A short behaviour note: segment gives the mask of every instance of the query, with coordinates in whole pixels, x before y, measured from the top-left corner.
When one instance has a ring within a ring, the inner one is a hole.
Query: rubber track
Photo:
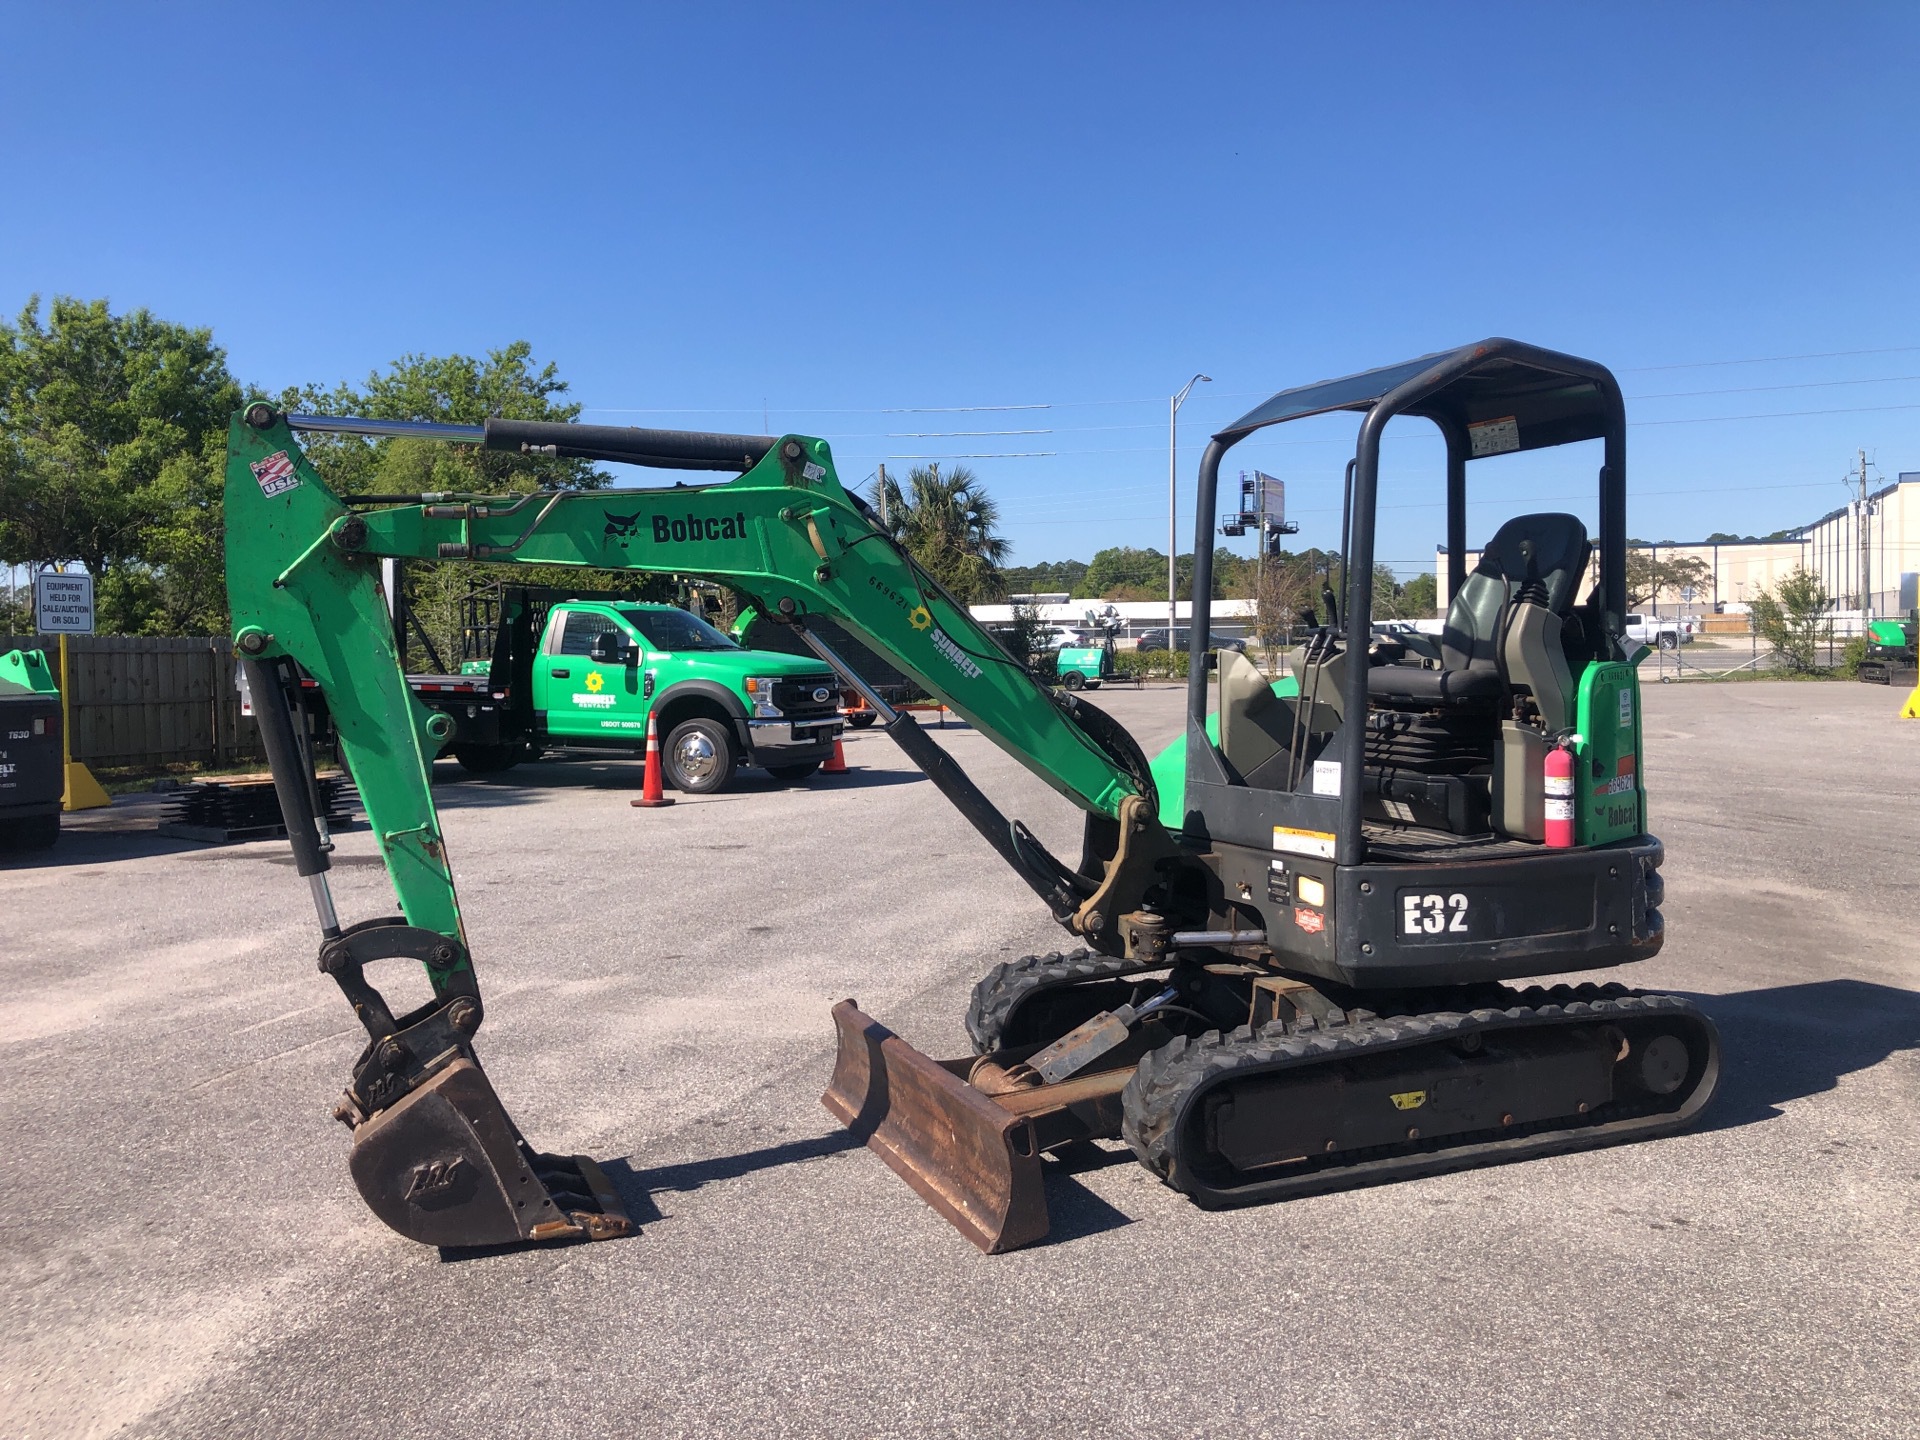
[[[1224,1205],[1353,1187],[1497,1161],[1623,1142],[1678,1128],[1691,1120],[1718,1081],[1718,1037],[1710,1019],[1680,997],[1636,992],[1621,985],[1587,985],[1505,991],[1508,1007],[1357,1018],[1350,1023],[1326,1027],[1271,1022],[1255,1032],[1249,1027],[1176,1039],[1144,1057],[1123,1092],[1122,1137],[1145,1167],[1204,1205]],[[1175,1174],[1177,1130],[1195,1090],[1230,1073],[1275,1072],[1317,1062],[1418,1046],[1477,1031],[1483,1033],[1553,1022],[1650,1018],[1679,1014],[1697,1021],[1710,1041],[1712,1058],[1700,1084],[1679,1098],[1674,1110],[1638,1116],[1649,1123],[1633,1128],[1631,1111],[1614,1121],[1604,1114],[1588,1128],[1563,1126],[1535,1137],[1505,1136],[1494,1149],[1476,1136],[1445,1137],[1395,1155],[1354,1151],[1354,1162],[1219,1190],[1192,1174]],[[1626,1133],[1610,1132],[1609,1124],[1629,1126]]]
[[[1038,993],[1165,968],[1168,961],[1142,963],[1099,954],[1083,948],[1066,953],[1056,952],[1028,956],[994,966],[975,986],[964,1025],[977,1054],[986,1055],[997,1049],[1014,1011]]]

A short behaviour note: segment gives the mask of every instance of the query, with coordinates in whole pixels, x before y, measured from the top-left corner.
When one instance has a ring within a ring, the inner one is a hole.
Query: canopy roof
[[[1472,458],[1605,437],[1611,425],[1624,423],[1617,385],[1603,365],[1505,339],[1495,338],[1390,366],[1281,391],[1215,435],[1228,445],[1263,427],[1336,410],[1364,411],[1407,386],[1392,413],[1426,416],[1468,442]]]

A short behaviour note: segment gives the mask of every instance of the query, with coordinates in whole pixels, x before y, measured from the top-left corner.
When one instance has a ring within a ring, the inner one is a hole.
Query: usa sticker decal
[[[253,462],[250,467],[256,478],[265,497],[272,498],[295,488],[301,483],[294,466],[286,451],[282,450],[258,462]]]

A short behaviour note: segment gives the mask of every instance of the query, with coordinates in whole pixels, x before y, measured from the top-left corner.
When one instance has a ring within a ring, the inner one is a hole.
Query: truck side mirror
[[[595,634],[590,646],[589,658],[597,663],[616,664],[625,663],[630,665],[637,663],[637,648],[627,644],[624,636],[619,631],[609,630]]]

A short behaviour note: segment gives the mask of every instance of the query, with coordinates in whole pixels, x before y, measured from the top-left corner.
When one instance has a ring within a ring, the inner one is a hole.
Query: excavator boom
[[[235,629],[301,872],[311,886],[322,932],[322,966],[339,982],[370,1035],[339,1113],[356,1131],[353,1173],[371,1207],[403,1234],[445,1245],[622,1233],[608,1187],[588,1161],[535,1155],[505,1116],[471,1049],[483,1012],[430,782],[431,761],[449,736],[450,719],[421,705],[406,684],[379,576],[383,558],[670,572],[724,581],[751,595],[767,614],[789,623],[852,685],[861,679],[805,628],[810,617],[831,617],[1090,816],[1084,871],[1068,868],[992,804],[911,717],[874,698],[888,731],[1069,929],[1110,950],[1160,941],[1134,911],[1168,841],[1155,818],[1148,764],[1124,732],[1091,706],[1045,689],[907,554],[838,482],[827,442],[502,421],[467,427],[284,415],[256,404],[232,420],[226,490],[228,583]],[[341,498],[308,461],[296,435],[303,430],[432,438],[524,453],[571,455],[675,469],[738,470],[732,480],[649,489]],[[303,671],[321,689],[403,913],[342,928],[325,881],[327,845],[315,822],[296,677]],[[405,957],[425,965],[435,999],[412,1015],[394,1016],[363,973],[374,960]]]

